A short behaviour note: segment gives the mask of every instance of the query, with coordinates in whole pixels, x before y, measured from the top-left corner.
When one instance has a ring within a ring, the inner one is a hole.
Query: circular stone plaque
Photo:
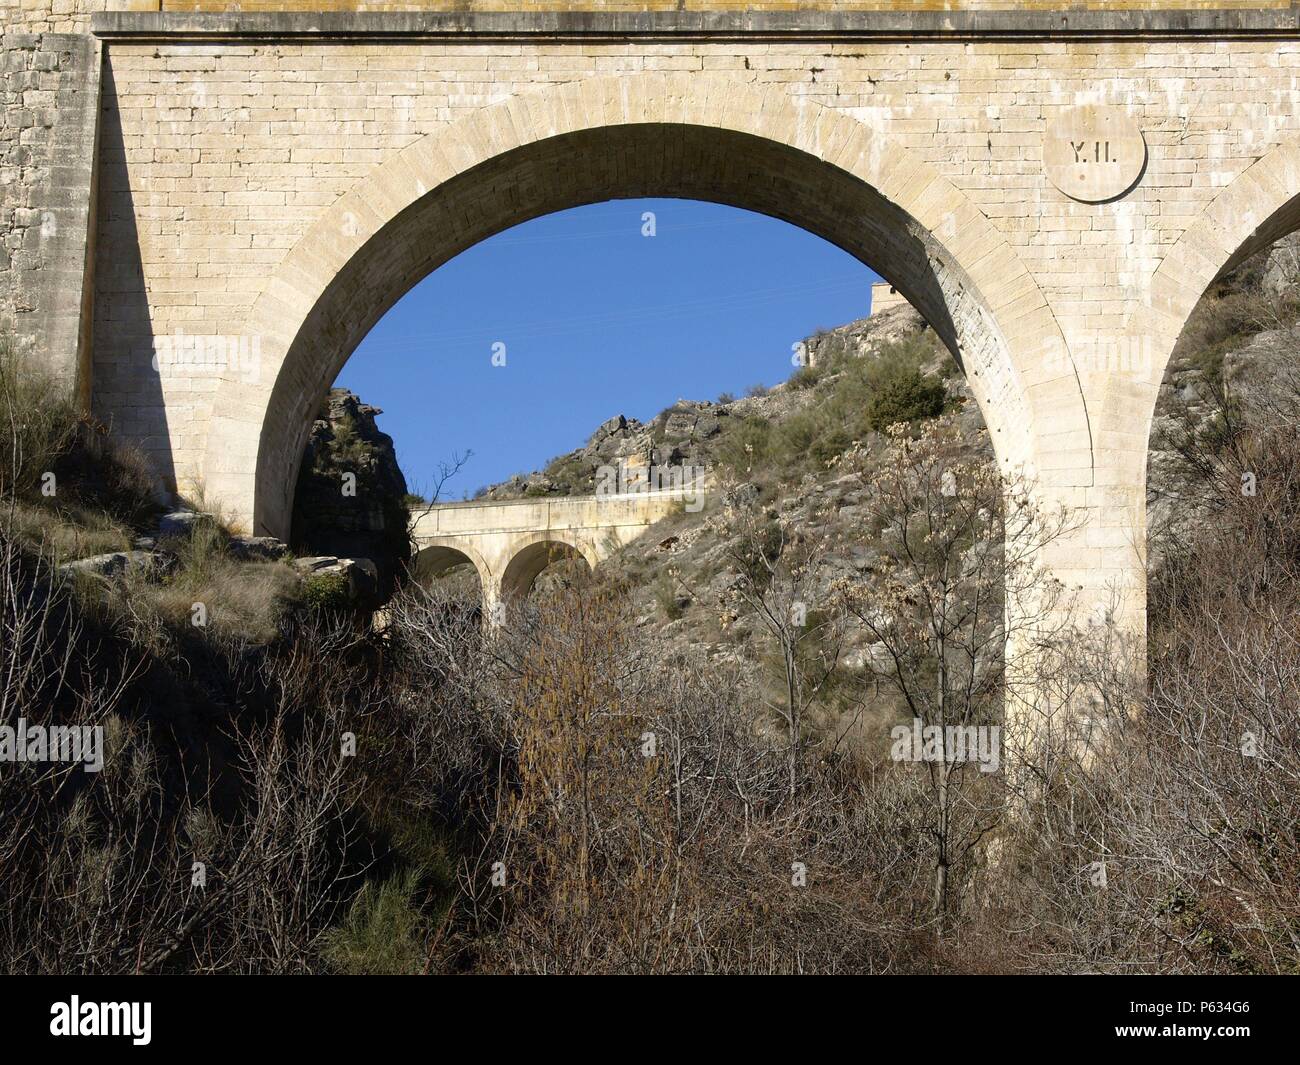
[[[1044,137],[1044,162],[1048,179],[1065,195],[1082,202],[1097,203],[1117,198],[1130,190],[1141,176],[1146,160],[1146,145],[1137,123],[1121,108],[1094,105],[1067,108],[1049,124]]]

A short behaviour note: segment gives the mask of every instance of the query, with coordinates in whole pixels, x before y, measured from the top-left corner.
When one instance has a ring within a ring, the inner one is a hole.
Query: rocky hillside
[[[903,306],[807,338],[808,365],[773,389],[738,399],[723,396],[717,402],[680,400],[647,424],[619,413],[599,426],[584,446],[551,461],[543,469],[485,489],[487,499],[592,493],[599,466],[617,463],[706,466],[795,526],[815,520],[846,528],[861,517],[860,498],[834,469],[836,458],[856,441],[876,438],[889,422],[952,418],[972,453],[990,450],[983,419],[951,357],[915,312]],[[1183,336],[1163,386],[1152,441],[1149,482],[1153,570],[1201,513],[1187,468],[1190,450],[1210,442],[1228,418],[1267,418],[1269,392],[1284,378],[1300,380],[1296,356],[1300,258],[1295,241],[1285,241],[1224,277],[1202,302]],[[726,603],[733,575],[707,510],[669,517],[611,562],[627,576],[639,606],[639,623],[655,642],[702,648],[720,661],[752,657],[757,620],[732,617]],[[832,560],[824,584],[871,565],[868,551]],[[870,647],[849,648],[845,665],[861,665]]]
[[[1300,392],[1300,243],[1294,234],[1224,276],[1201,300],[1180,339],[1163,382],[1152,431],[1148,476],[1149,525],[1155,565],[1167,544],[1184,542],[1203,519],[1208,501],[1203,495],[1205,452],[1227,447],[1238,430],[1287,423],[1292,415],[1287,406]]]
[[[755,441],[768,427],[777,436],[763,443],[780,451],[770,455],[771,473],[781,478],[800,464],[799,436],[810,437],[811,424],[822,419],[814,410],[829,398],[839,400],[842,408],[854,397],[870,403],[872,394],[912,384],[916,378],[932,377],[931,408],[966,406],[969,395],[960,376],[917,314],[905,306],[807,338],[808,366],[772,389],[756,389],[744,398],[721,397],[716,401],[680,400],[647,423],[618,413],[597,427],[584,446],[551,460],[544,468],[482,489],[478,497],[492,499],[593,494],[599,467],[616,464],[739,468],[750,465]],[[842,389],[844,365],[857,358],[878,371],[872,381],[853,380],[852,396]],[[869,429],[871,417],[879,426],[890,412],[881,404],[859,425],[852,425],[851,411],[831,410],[841,429]],[[842,434],[822,442],[818,457],[824,459],[849,439]],[[907,408],[908,396],[898,397]]]
[[[553,460],[542,470],[492,487],[482,494],[489,498],[592,493],[598,467],[615,463],[707,467],[736,499],[757,503],[765,513],[795,528],[817,528],[832,538],[862,522],[862,486],[835,469],[836,461],[856,442],[880,438],[884,429],[896,422],[920,423],[940,416],[953,420],[973,455],[989,452],[981,415],[952,359],[914,310],[904,305],[807,339],[808,363],[783,384],[742,398],[678,402],[647,423],[618,414],[599,426],[584,446]],[[771,649],[760,618],[734,609],[732,592],[737,579],[729,538],[715,527],[716,496],[702,512],[683,511],[663,521],[604,564],[607,573],[619,573],[630,590],[638,627],[658,653],[694,649],[720,665],[737,662],[766,673]],[[851,548],[826,561],[810,596],[812,610],[839,578],[851,578],[872,564],[871,551]],[[862,640],[845,648],[840,665],[851,672],[864,670],[872,648]]]

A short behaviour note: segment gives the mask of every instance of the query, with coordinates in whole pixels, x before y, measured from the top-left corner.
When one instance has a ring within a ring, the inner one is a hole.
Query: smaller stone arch
[[[541,573],[554,562],[564,559],[582,559],[592,571],[598,560],[595,550],[589,545],[569,541],[550,533],[543,533],[516,547],[502,574],[500,586],[500,593],[503,599],[518,601],[527,597]]]
[[[438,538],[422,542],[411,563],[411,570],[417,580],[426,580],[439,575],[456,566],[468,563],[472,565],[480,581],[481,594],[485,603],[494,597],[494,586],[492,569],[480,553],[470,544],[451,538]]]

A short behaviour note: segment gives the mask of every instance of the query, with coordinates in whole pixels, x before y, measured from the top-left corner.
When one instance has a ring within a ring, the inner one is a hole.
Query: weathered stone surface
[[[352,604],[362,609],[374,609],[381,605],[381,598],[378,571],[373,561],[363,558],[340,558],[332,556],[315,556],[295,560],[293,566],[307,577],[339,577],[345,584],[347,597]]]
[[[170,560],[164,555],[144,550],[133,550],[124,552],[114,552],[93,556],[67,563],[59,567],[61,573],[89,575],[109,578],[117,576],[129,571],[162,572],[170,567]]]
[[[1284,296],[1294,298],[1300,295],[1300,234],[1291,234],[1276,243],[1267,258],[1262,277],[1262,287],[1272,297]]]
[[[1046,173],[1057,189],[1074,199],[1089,203],[1109,201],[1128,193],[1140,178],[1145,167],[1147,155],[1141,129],[1134,117],[1122,108],[1088,104],[1064,109],[1045,130],[1043,150]]]
[[[91,296],[96,153],[101,71],[99,43],[86,35],[64,33],[14,34],[6,12],[4,37],[0,38],[0,196],[0,219],[6,231],[5,247],[15,254],[0,254],[0,324],[20,351],[37,352],[57,378],[78,389],[79,400],[89,406],[91,376],[88,308]]]
[[[205,524],[216,527],[218,523],[215,516],[207,513],[190,511],[174,511],[160,517],[158,533],[160,538],[189,536],[199,526]]]
[[[228,553],[234,558],[240,561],[275,561],[283,558],[288,554],[289,548],[284,542],[274,537],[232,536],[228,542],[227,547]]]

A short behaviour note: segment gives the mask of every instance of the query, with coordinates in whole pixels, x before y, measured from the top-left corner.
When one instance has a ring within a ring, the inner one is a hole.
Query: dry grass
[[[216,524],[199,523],[185,536],[168,538],[159,545],[175,563],[161,572],[133,571],[98,591],[103,606],[127,621],[137,641],[159,650],[172,643],[174,631],[202,629],[211,640],[248,646],[264,646],[277,639],[286,616],[302,603],[303,578],[287,561],[249,562],[233,560],[226,552],[226,535]]]
[[[57,564],[99,554],[129,550],[136,534],[130,527],[101,511],[79,506],[59,509],[15,500],[11,502],[5,520],[9,534],[35,553],[46,555]]]

